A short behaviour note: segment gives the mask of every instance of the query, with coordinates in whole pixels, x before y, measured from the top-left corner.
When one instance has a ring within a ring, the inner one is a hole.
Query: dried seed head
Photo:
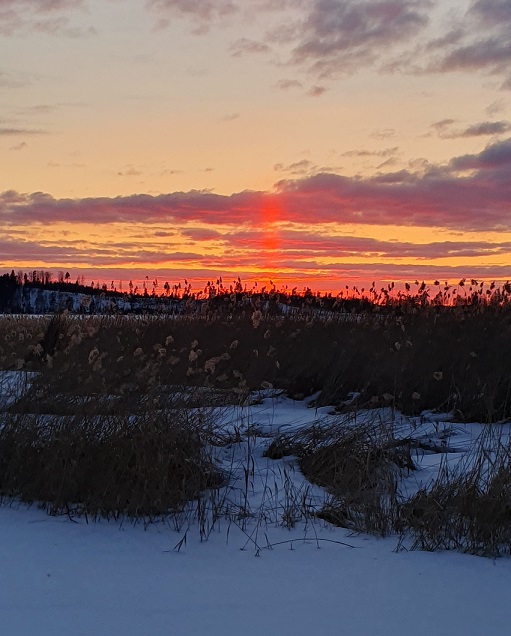
[[[214,358],[207,360],[204,365],[204,370],[208,373],[212,374],[215,372],[216,368],[216,363]]]
[[[88,361],[89,365],[93,365],[95,362],[99,357],[99,350],[95,346],[90,352],[88,357]]]
[[[260,310],[256,310],[252,315],[251,319],[254,328],[258,328],[262,320],[262,314]]]

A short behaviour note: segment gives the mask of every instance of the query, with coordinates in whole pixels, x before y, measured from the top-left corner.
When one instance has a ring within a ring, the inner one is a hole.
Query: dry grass
[[[287,455],[297,455],[301,470],[308,480],[325,488],[330,494],[330,499],[318,515],[329,522],[358,531],[367,532],[384,536],[396,531],[398,519],[397,484],[401,472],[414,470],[409,441],[395,439],[392,433],[392,427],[381,421],[357,423],[354,416],[345,416],[325,425],[318,424],[291,434],[278,436],[268,448],[267,455],[271,458],[278,458]]]
[[[38,502],[52,514],[83,514],[95,519],[101,516],[117,518],[123,516],[152,518],[178,511],[190,500],[199,497],[203,490],[219,486],[222,478],[205,450],[204,415],[182,410],[173,412],[153,412],[138,416],[70,417],[15,415],[6,416],[0,431],[0,492],[3,497],[15,498],[25,502]]]
[[[485,556],[497,556],[511,553],[511,443],[502,443],[502,431],[497,427],[487,427],[476,449],[452,469],[446,461],[434,483],[420,489],[401,509],[402,522],[414,539],[413,548],[424,550],[453,550]]]
[[[351,392],[359,393],[358,406],[370,407],[390,405],[412,415],[433,407],[452,412],[461,421],[495,422],[511,417],[511,313],[505,307],[429,307],[409,312],[388,313],[378,318],[371,314],[358,316],[357,322],[319,319],[309,312],[287,316],[267,315],[252,309],[226,320],[215,317],[183,317],[178,319],[118,317],[15,319],[0,321],[0,369],[20,369],[39,372],[38,393],[66,396],[115,396],[128,408],[134,408],[143,395],[145,400],[163,398],[171,386],[207,387],[215,391],[230,392],[232,401],[242,402],[251,390],[273,386],[286,390],[291,397],[300,398],[321,390],[318,404],[342,406]],[[35,392],[28,410],[37,411]]]
[[[414,415],[429,407],[452,411],[457,419],[494,423],[511,417],[511,313],[506,305],[410,308],[403,305],[379,318],[369,313],[352,322],[320,317],[308,308],[284,317],[250,307],[227,319],[224,312],[171,320],[122,317],[7,319],[0,320],[0,368],[38,372],[23,398],[10,407],[0,431],[0,495],[44,503],[50,513],[82,513],[92,517],[142,516],[150,518],[180,511],[193,499],[204,536],[220,514],[234,514],[227,501],[200,493],[215,493],[221,478],[207,449],[209,443],[225,443],[199,419],[215,404],[244,403],[251,390],[272,386],[283,388],[295,399],[322,390],[318,404],[336,404],[338,411],[385,405]],[[393,533],[412,534],[415,547],[423,549],[454,549],[480,554],[511,553],[511,449],[501,443],[499,426],[487,427],[488,436],[469,462],[441,472],[437,480],[406,500],[398,493],[400,476],[414,469],[412,441],[395,439],[392,427],[377,420],[362,424],[350,413],[331,422],[277,437],[268,448],[268,457],[297,456],[302,473],[312,482],[326,488],[330,498],[319,514],[325,520],[356,530],[383,535]],[[290,526],[307,516],[304,496],[291,488],[281,520]],[[357,403],[346,403],[351,391],[358,392]],[[247,514],[247,495],[237,508]]]

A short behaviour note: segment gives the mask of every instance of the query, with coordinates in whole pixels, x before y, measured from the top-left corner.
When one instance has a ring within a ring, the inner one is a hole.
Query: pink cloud
[[[112,223],[136,224],[165,222],[173,230],[192,222],[228,227],[244,225],[258,228],[263,221],[264,209],[275,209],[275,221],[300,223],[313,228],[316,223],[388,225],[439,227],[470,231],[508,230],[511,207],[511,139],[489,145],[481,153],[453,158],[446,166],[428,166],[423,173],[413,173],[406,170],[367,178],[353,178],[331,173],[322,173],[278,182],[274,192],[245,191],[228,195],[222,195],[207,191],[178,192],[155,196],[144,194],[112,198],[56,199],[45,193],[22,194],[10,191],[0,194],[0,222],[8,227],[32,222],[53,223],[57,222],[103,224]]]

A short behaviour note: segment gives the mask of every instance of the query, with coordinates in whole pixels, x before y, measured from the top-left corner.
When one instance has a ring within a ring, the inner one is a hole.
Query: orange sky
[[[506,280],[511,277],[511,13],[506,0],[450,0],[438,4],[407,0],[318,0],[268,3],[264,0],[123,0],[0,0],[0,269],[45,269],[102,281],[157,278],[175,283],[187,277],[199,286],[222,275],[226,280],[264,281],[336,291],[351,283],[471,278]]]

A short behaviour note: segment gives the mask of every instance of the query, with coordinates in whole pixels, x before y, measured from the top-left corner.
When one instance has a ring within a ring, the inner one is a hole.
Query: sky
[[[64,270],[90,281],[166,280],[173,284],[186,278],[198,286],[217,278],[267,282],[332,291],[369,282],[511,278],[511,0],[0,0],[0,270]]]

